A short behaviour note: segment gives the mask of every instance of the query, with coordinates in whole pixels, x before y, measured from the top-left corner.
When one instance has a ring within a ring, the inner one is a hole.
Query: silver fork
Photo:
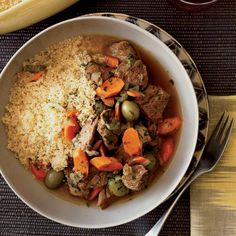
[[[228,142],[231,133],[233,128],[234,123],[234,119],[232,118],[228,126],[229,115],[224,122],[225,111],[221,117],[216,126],[207,144],[206,145],[201,158],[195,170],[185,184],[173,195],[172,199],[174,200],[170,207],[166,211],[158,221],[145,236],[158,236],[167,218],[182,194],[191,183],[202,174],[212,171],[219,161],[223,154]]]

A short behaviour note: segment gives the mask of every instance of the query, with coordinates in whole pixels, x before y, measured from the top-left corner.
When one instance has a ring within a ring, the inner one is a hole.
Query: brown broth
[[[164,112],[164,117],[178,116],[182,117],[181,112],[179,100],[173,81],[170,77],[169,73],[164,68],[154,57],[152,54],[139,45],[135,45],[131,42],[139,53],[142,60],[147,67],[149,78],[151,84],[160,86],[167,92],[171,95],[169,102]],[[100,35],[89,35],[85,36],[86,43],[83,43],[85,47],[89,48],[88,53],[105,53],[105,48],[113,42],[121,40],[121,39],[115,37]],[[78,197],[72,196],[68,193],[68,188],[65,184],[58,189],[50,191],[60,198],[78,205],[83,205],[92,206],[96,204],[93,202],[88,202],[83,199]],[[153,175],[150,177],[151,181],[148,185],[149,188],[168,167],[168,163],[165,168],[159,167],[155,170]],[[135,195],[141,193],[139,192],[137,193],[132,193],[125,197],[119,199],[117,202],[122,203],[132,200]],[[176,149],[181,131],[181,129],[178,133],[172,136],[176,145],[175,149]]]
[[[182,117],[180,104],[179,99],[174,83],[169,74],[165,69],[160,63],[152,54],[153,53],[146,51],[143,47],[135,45],[135,47],[140,53],[142,61],[143,61],[147,68],[150,83],[154,85],[161,86],[164,90],[170,94],[170,98],[168,102],[168,104],[164,111],[163,117],[166,118],[176,116]],[[171,158],[170,161],[163,167],[158,167],[154,172],[153,176],[151,176],[151,180],[148,184],[148,186],[152,185],[162,174],[168,167],[171,161]],[[177,148],[179,139],[181,133],[181,129],[177,133],[172,135],[173,140],[174,138],[175,148],[174,152],[172,155],[173,157]]]

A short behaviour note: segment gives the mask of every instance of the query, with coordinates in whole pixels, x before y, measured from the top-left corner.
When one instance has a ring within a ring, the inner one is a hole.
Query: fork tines
[[[234,124],[234,119],[232,118],[230,122],[230,124],[227,130],[226,129],[230,116],[228,115],[224,122],[224,116],[225,118],[226,111],[224,111],[224,112],[221,116],[212,134],[211,139],[217,139],[223,142],[220,143],[224,144],[226,143],[228,139]]]

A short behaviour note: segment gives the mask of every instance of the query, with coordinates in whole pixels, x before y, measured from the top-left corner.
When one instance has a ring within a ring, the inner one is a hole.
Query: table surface
[[[22,30],[4,35],[0,36],[0,72],[12,55],[29,39],[37,33],[51,25],[61,21],[88,13],[97,12],[117,12],[132,15],[149,21],[164,29],[179,41],[189,53],[197,64],[203,78],[208,94],[223,95],[229,95],[236,94],[236,62],[235,58],[236,52],[236,0],[221,0],[213,7],[205,11],[194,13],[188,13],[177,10],[165,0],[136,0],[134,5],[134,0],[95,0],[91,1],[81,0],[82,1],[60,13],[41,22]],[[148,214],[134,221],[124,225],[113,228],[96,230],[92,230],[78,229],[58,224],[42,217],[29,208],[14,195],[1,176],[0,181],[0,229],[1,235],[94,235],[95,231],[97,235],[144,235],[168,206],[168,202],[154,210]],[[175,208],[163,229],[161,235],[190,235],[190,196],[188,190],[183,196]]]
[[[235,236],[236,234],[236,179],[236,125],[234,126],[228,145],[219,163],[213,171],[202,176],[195,182],[191,186],[190,196],[191,222],[191,236],[221,236],[225,235],[230,236]],[[209,96],[209,104],[211,109],[209,131],[211,133],[223,111],[221,110],[226,110],[228,114],[236,120],[236,96]]]

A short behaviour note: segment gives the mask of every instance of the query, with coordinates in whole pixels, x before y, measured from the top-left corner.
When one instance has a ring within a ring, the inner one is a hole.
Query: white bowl
[[[98,16],[86,16],[73,19],[57,24],[43,31],[34,37],[21,47],[8,63],[2,72],[0,82],[0,118],[4,113],[4,108],[8,101],[9,90],[12,84],[12,78],[16,72],[20,70],[23,61],[56,42],[75,35],[84,34],[103,34],[115,36],[129,40],[143,46],[147,50],[151,52],[159,61],[168,72],[173,80],[179,96],[183,119],[183,125],[180,139],[177,150],[173,159],[165,173],[149,188],[141,193],[136,195],[133,200],[114,204],[105,210],[101,210],[96,207],[89,207],[75,204],[61,199],[50,193],[47,189],[32,178],[31,174],[20,165],[13,153],[6,149],[7,139],[3,125],[0,121],[1,140],[0,145],[1,154],[0,159],[2,174],[6,181],[15,193],[29,206],[40,214],[53,220],[67,225],[88,228],[97,228],[110,227],[129,222],[149,212],[163,202],[171,193],[176,187],[185,173],[190,163],[196,144],[198,128],[198,108],[194,90],[189,77],[180,62],[170,49],[154,36],[148,32],[130,23],[115,19]]]

